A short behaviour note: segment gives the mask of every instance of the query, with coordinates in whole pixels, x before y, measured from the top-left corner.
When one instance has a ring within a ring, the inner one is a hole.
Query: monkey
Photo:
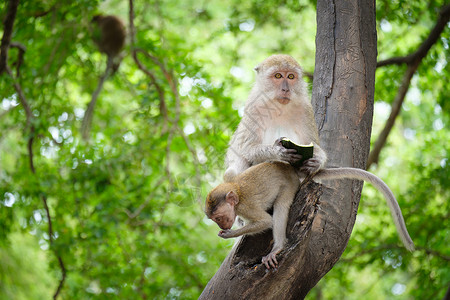
[[[125,42],[126,34],[125,27],[122,21],[117,17],[113,15],[109,15],[105,16],[101,15],[97,15],[92,18],[92,22],[95,26],[93,35],[93,39],[96,44],[101,52],[107,55],[108,60],[114,60],[119,54],[123,47]],[[120,62],[115,66],[113,64],[113,69],[117,69]]]
[[[120,59],[119,54],[125,44],[126,34],[124,23],[117,17],[112,15],[102,16],[104,15],[97,15],[92,18],[92,23],[94,24],[93,39],[101,53],[107,54],[107,61],[106,68],[103,74],[100,78],[98,85],[92,96],[92,98],[87,107],[82,123],[82,135],[85,140],[88,140],[89,133],[93,115],[93,111],[99,94],[106,79],[109,75],[114,73],[118,70],[120,63]]]
[[[277,160],[294,163],[302,158],[292,149],[287,149],[274,142],[279,138],[285,136],[295,143],[305,145],[313,143],[314,149],[313,157],[304,162],[301,170],[308,174],[312,174],[324,167],[327,158],[326,154],[319,144],[318,130],[315,122],[313,109],[308,97],[306,84],[303,80],[303,71],[295,59],[288,55],[271,55],[256,67],[256,80],[245,105],[243,116],[229,144],[225,159],[226,169],[224,176],[224,181],[230,181],[236,176],[252,165],[271,160]]]
[[[318,130],[315,122],[313,110],[307,94],[306,84],[303,80],[303,72],[297,61],[289,55],[278,54],[268,57],[256,67],[256,80],[245,105],[243,117],[231,139],[225,159],[226,169],[223,181],[232,183],[247,169],[257,164],[269,161],[280,161],[293,164],[301,159],[301,155],[297,154],[295,149],[285,149],[280,142],[284,135],[297,144],[307,145],[313,143],[314,150],[312,158],[306,160],[300,168],[294,170],[297,175],[304,174],[303,180],[300,185],[312,178],[319,179],[329,179],[348,178],[369,181],[381,191],[388,201],[397,229],[406,248],[412,252],[414,245],[406,229],[397,201],[387,185],[380,179],[374,175],[361,169],[351,168],[342,168],[324,169],[327,157],[325,151],[319,146]],[[264,183],[260,182],[259,186],[270,185],[270,180]],[[274,262],[272,258],[266,257],[266,262]],[[274,213],[274,225],[278,222]],[[293,187],[298,187],[297,182]]]
[[[208,218],[217,223],[221,229],[218,235],[223,238],[230,238],[248,234],[254,234],[272,228],[273,230],[274,244],[270,253],[261,260],[268,269],[277,265],[276,255],[282,250],[286,240],[286,234],[287,218],[291,204],[299,186],[300,182],[291,165],[283,162],[266,162],[251,167],[237,176],[231,181],[220,184],[208,194],[205,205],[205,212]],[[247,221],[244,226],[235,230],[231,230],[237,215]],[[273,206],[273,217],[266,211]]]
[[[212,189],[206,198],[205,207],[205,215],[216,223],[221,229],[217,235],[226,239],[246,235],[255,234],[272,228],[274,243],[271,252],[262,258],[262,262],[268,269],[278,267],[277,254],[281,252],[286,242],[286,232],[289,210],[300,184],[298,170],[288,163],[283,161],[271,161],[254,165],[238,175]],[[389,206],[399,235],[405,247],[410,251],[414,251],[414,244],[409,235],[398,203],[389,187],[379,178],[371,173],[361,169],[353,168],[323,168],[314,173],[314,179],[338,179],[345,178],[363,180],[370,182],[383,193]],[[246,225],[235,230],[231,230],[237,216],[241,217],[246,221]],[[273,207],[273,216],[266,212]]]

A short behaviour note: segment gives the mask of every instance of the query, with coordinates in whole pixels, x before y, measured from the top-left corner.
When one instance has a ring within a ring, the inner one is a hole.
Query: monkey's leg
[[[278,266],[278,262],[275,256],[283,249],[286,242],[286,230],[288,218],[289,210],[295,195],[297,189],[289,186],[286,186],[281,189],[277,199],[274,204],[273,219],[273,232],[274,244],[272,249],[270,253],[262,258],[262,263],[269,269],[271,267],[275,268]]]

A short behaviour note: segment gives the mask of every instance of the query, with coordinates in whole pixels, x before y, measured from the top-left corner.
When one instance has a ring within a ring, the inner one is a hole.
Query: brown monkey
[[[94,30],[93,39],[96,44],[101,52],[106,54],[109,60],[113,59],[119,54],[123,47],[125,42],[126,34],[125,27],[122,21],[118,17],[111,15],[105,16],[101,15],[97,15],[93,17],[92,21],[96,26]]]
[[[118,17],[111,15],[106,16],[98,15],[93,17],[92,22],[96,25],[94,29],[93,36],[94,41],[97,45],[100,51],[107,55],[107,63],[105,71],[100,78],[98,85],[92,96],[92,98],[86,110],[82,123],[82,135],[85,140],[89,138],[89,133],[93,115],[93,111],[99,94],[106,79],[110,73],[115,73],[120,65],[120,59],[118,56],[124,45],[126,36],[125,27],[123,23]]]
[[[293,149],[287,149],[274,142],[281,137],[287,137],[296,144],[314,144],[314,156],[303,163],[302,171],[312,174],[324,166],[326,159],[326,155],[319,145],[318,130],[314,118],[313,109],[308,96],[306,85],[302,78],[302,70],[298,63],[290,55],[273,55],[266,59],[254,69],[257,71],[256,80],[245,105],[244,114],[240,123],[230,142],[226,157],[226,163],[227,169],[223,178],[228,181],[251,166],[263,162],[273,160],[279,160],[293,163],[301,159]]]
[[[289,163],[274,161],[255,165],[236,176],[231,181],[220,184],[208,194],[205,206],[205,212],[208,217],[218,224],[221,230],[218,235],[223,238],[230,238],[248,234],[254,234],[272,228],[273,232],[274,244],[270,253],[261,260],[267,268],[278,266],[276,256],[284,247],[286,240],[286,229],[289,210],[296,192],[300,185],[297,172]],[[401,211],[395,198],[388,186],[380,179],[374,175],[364,170],[353,168],[337,168],[335,169],[320,169],[313,177],[317,179],[331,179],[346,178],[364,180],[370,182],[383,193],[387,201],[400,237],[406,248],[410,251],[414,250],[414,245],[407,231]],[[234,230],[230,230],[237,215],[246,220],[246,226]],[[273,217],[266,211],[273,206]]]
[[[300,183],[299,179],[292,166],[285,162],[260,163],[248,169],[234,178],[233,182],[226,182],[213,189],[207,196],[205,207],[205,212],[208,217],[218,224],[221,230],[218,235],[223,238],[230,238],[248,234],[254,234],[268,229],[273,228],[274,245],[271,252],[261,260],[268,268],[277,266],[276,255],[285,247],[287,219],[290,207]],[[230,230],[238,214],[246,221],[246,225],[235,230]],[[273,217],[267,212],[273,205]]]

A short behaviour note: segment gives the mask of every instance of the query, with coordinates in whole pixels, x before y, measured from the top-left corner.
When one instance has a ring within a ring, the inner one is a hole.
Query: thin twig
[[[133,0],[129,0],[129,29],[131,48],[132,56],[137,65],[139,69],[147,75],[150,79],[152,85],[154,85],[158,94],[160,102],[160,112],[163,118],[163,133],[167,130],[169,120],[168,119],[168,114],[164,91],[163,89],[157,82],[156,76],[142,64],[137,55],[138,51],[135,47],[135,37],[134,14],[134,5]],[[145,54],[149,54],[144,51],[141,51]]]
[[[8,65],[7,64],[5,68],[7,72],[7,73],[11,78],[13,80],[13,84],[16,91],[18,95],[20,103],[21,103],[24,108],[26,117],[26,125],[28,129],[32,124],[32,121],[33,117],[31,108],[28,102],[18,81],[17,81]]]
[[[36,170],[34,165],[33,148],[33,144],[35,133],[35,128],[33,122],[33,116],[31,108],[27,100],[19,83],[9,67],[7,62],[8,58],[8,51],[10,47],[17,47],[19,51],[18,59],[16,69],[17,76],[20,75],[19,69],[23,62],[23,55],[26,49],[21,43],[11,43],[11,38],[13,26],[19,2],[18,0],[10,0],[4,23],[4,32],[0,48],[0,74],[6,71],[13,81],[14,87],[18,95],[19,100],[24,108],[26,116],[26,131],[29,131],[29,135],[27,144],[27,148],[29,155],[29,160],[30,168],[33,174],[36,175]],[[62,276],[57,289],[53,297],[55,299],[57,298],[64,284],[66,276],[66,270],[64,264],[60,255],[53,249],[54,252],[62,272]],[[48,206],[48,202],[44,193],[41,197],[46,212],[48,223],[48,231],[50,244],[53,246],[53,234],[52,221]]]
[[[137,53],[138,52],[143,54],[153,61],[156,65],[158,65],[163,74],[168,82],[176,101],[175,110],[175,118],[172,123],[178,123],[178,122],[180,118],[180,99],[179,94],[177,88],[176,81],[173,74],[172,70],[167,70],[163,63],[156,58],[156,57],[141,49],[135,49]]]
[[[157,83],[157,80],[153,73],[148,70],[137,57],[137,51],[132,50],[132,54],[133,58],[135,61],[139,69],[147,75],[150,79],[152,85],[154,85],[159,97],[160,103],[160,112],[162,116],[164,121],[163,126],[163,131],[164,133],[167,129],[167,123],[169,122],[168,117],[168,112],[163,88]]]
[[[32,113],[31,108],[26,98],[20,85],[15,78],[12,73],[8,65],[6,65],[6,70],[9,76],[12,78],[14,87],[19,97],[21,103],[25,110],[26,118],[26,130],[30,132],[28,137],[27,148],[29,155],[29,162],[30,168],[33,174],[36,175],[36,170],[34,165],[33,146],[34,139],[35,133],[35,128],[33,122],[33,117]],[[42,193],[41,198],[45,209],[48,222],[48,232],[50,244],[52,246],[54,245],[53,234],[53,229],[52,220],[49,209],[46,195]],[[55,249],[53,249],[55,255],[58,261],[62,274],[62,278],[61,278],[56,291],[53,297],[56,300],[64,284],[66,276],[66,269],[62,259]]]
[[[133,219],[137,217],[142,211],[150,202],[150,201],[153,197],[155,193],[157,188],[159,188],[163,181],[167,179],[165,177],[161,177],[155,185],[155,189],[152,192],[147,198],[134,212],[130,212],[129,210],[125,209],[124,210],[127,215],[129,219]]]
[[[10,44],[10,48],[17,48],[19,52],[18,54],[18,58],[16,62],[12,65],[15,65],[16,69],[16,77],[20,77],[20,68],[24,60],[24,55],[26,51],[26,47],[22,44],[17,42],[11,42]]]

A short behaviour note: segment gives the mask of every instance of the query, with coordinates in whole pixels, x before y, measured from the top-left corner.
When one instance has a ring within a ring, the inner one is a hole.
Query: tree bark
[[[290,211],[287,232],[288,242],[285,249],[279,256],[279,268],[275,271],[267,271],[261,263],[261,258],[271,250],[272,232],[244,238],[237,242],[217,272],[205,288],[199,299],[302,299],[333,266],[338,260],[347,245],[355,220],[362,186],[360,182],[346,180],[327,182],[321,185],[313,182],[308,184],[298,193]],[[376,61],[375,2],[367,0],[338,0],[332,1],[318,0],[317,9],[316,63],[312,99],[320,132],[321,143],[329,157],[328,166],[351,166],[364,168],[369,151],[372,120]]]

